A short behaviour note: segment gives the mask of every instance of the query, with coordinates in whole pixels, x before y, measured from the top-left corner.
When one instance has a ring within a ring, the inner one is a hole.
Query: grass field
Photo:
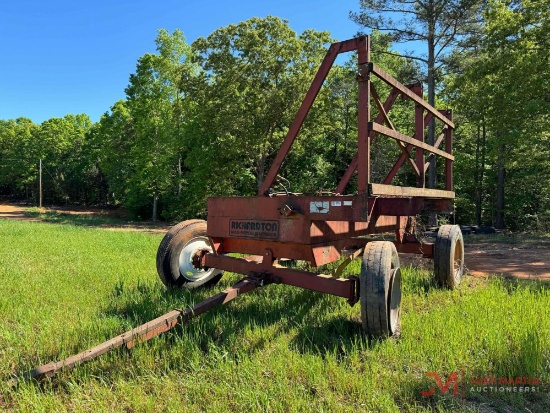
[[[285,286],[273,285],[240,297],[227,306],[212,311],[149,342],[140,344],[130,351],[121,349],[43,383],[22,383],[11,389],[7,380],[38,365],[74,354],[175,308],[184,308],[238,281],[241,276],[227,273],[214,290],[167,292],[155,272],[155,253],[162,236],[131,232],[116,232],[75,225],[0,220],[0,390],[0,410],[43,412],[60,411],[127,412],[140,411],[322,412],[467,411],[550,411],[550,284],[465,278],[460,290],[440,292],[431,281],[431,274],[409,268],[404,269],[401,338],[369,343],[360,331],[358,305],[350,308],[346,300]],[[534,394],[478,392],[470,386],[472,378],[521,376],[540,379]],[[445,396],[426,373],[437,372],[444,380],[456,371],[460,380],[458,397],[452,396],[452,386]],[[435,386],[435,395],[425,398],[420,392]],[[359,263],[348,268],[351,273],[359,272]]]

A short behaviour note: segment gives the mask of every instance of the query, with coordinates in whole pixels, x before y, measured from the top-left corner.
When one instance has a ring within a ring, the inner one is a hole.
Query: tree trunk
[[[496,212],[495,227],[499,229],[505,229],[505,219],[504,215],[505,209],[505,179],[506,175],[504,158],[505,154],[505,145],[503,144],[499,147],[499,152],[497,162],[497,183],[496,206]]]
[[[275,129],[275,125],[272,124],[264,142],[260,159],[259,159],[256,167],[257,185],[257,190],[259,190],[263,183],[268,152],[269,142],[272,142]]]
[[[486,147],[486,129],[485,122],[483,119],[481,129],[481,142],[479,142],[479,135],[478,137],[478,141],[476,153],[476,166],[477,163],[478,154],[481,158],[479,168],[479,173],[477,174],[476,191],[476,224],[480,227],[482,224],[482,214],[483,192],[483,187],[485,167]],[[478,136],[479,134],[479,128],[478,130]]]
[[[257,185],[257,189],[258,191],[261,187],[263,183],[265,170],[265,166],[267,154],[264,151],[261,156],[259,160],[256,169]]]
[[[158,200],[158,196],[156,192],[153,195],[153,205],[152,220],[153,222],[157,221],[157,212]]]
[[[481,127],[478,123],[477,130],[476,145],[475,168],[474,178],[475,190],[475,207],[476,223],[479,227],[481,224],[481,185],[480,178],[482,173],[480,165],[481,139]]]
[[[181,194],[182,190],[182,161],[181,154],[178,159],[178,189],[177,191],[178,199]]]

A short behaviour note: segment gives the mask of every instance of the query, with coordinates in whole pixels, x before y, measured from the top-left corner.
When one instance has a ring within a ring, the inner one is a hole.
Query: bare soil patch
[[[22,206],[14,204],[7,204],[0,201],[0,218],[12,219],[17,220],[28,220],[37,221],[37,219],[33,219],[27,215]]]
[[[539,241],[527,240],[514,243],[497,243],[485,242],[481,244],[465,244],[465,263],[471,275],[478,276],[487,276],[491,274],[500,274],[507,275],[519,278],[540,279],[550,280],[550,241]]]

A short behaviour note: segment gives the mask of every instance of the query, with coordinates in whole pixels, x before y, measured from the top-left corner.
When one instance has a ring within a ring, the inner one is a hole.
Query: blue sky
[[[222,1],[175,0],[137,1],[99,0],[93,1],[63,0],[37,1],[20,0],[3,2],[0,12],[0,119],[10,119],[24,116],[38,123],[53,117],[61,117],[67,114],[87,113],[94,122],[118,100],[123,98],[130,73],[134,72],[137,59],[145,53],[155,51],[154,38],[159,27],[172,31],[177,28],[182,30],[190,43],[200,36],[206,36],[215,29],[253,17],[264,17],[271,14],[288,20],[291,27],[298,32],[310,28],[329,31],[338,41],[353,37],[359,27],[348,18],[349,11],[359,11],[359,0],[286,0],[270,1],[234,0]]]

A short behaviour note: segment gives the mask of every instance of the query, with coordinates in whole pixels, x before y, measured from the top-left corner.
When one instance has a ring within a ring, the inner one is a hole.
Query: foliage
[[[257,192],[271,160],[280,144],[331,40],[328,33],[307,30],[298,36],[284,20],[269,16],[265,19],[255,18],[216,30],[206,38],[199,38],[192,44],[196,59],[202,70],[201,75],[182,87],[193,104],[192,116],[195,123],[188,141],[189,153],[185,161],[190,193],[197,197],[197,203],[204,208],[204,197],[210,195],[250,195]]]
[[[473,182],[486,193],[475,201],[487,205],[483,220],[487,222],[494,222],[506,211],[509,217],[506,224],[513,228],[527,226],[545,230],[550,224],[548,220],[549,205],[548,192],[550,167],[549,159],[550,109],[549,61],[548,34],[550,30],[550,19],[548,9],[543,2],[528,1],[512,3],[495,1],[490,3],[486,13],[486,31],[484,41],[477,50],[459,55],[462,60],[461,73],[449,79],[450,96],[457,106],[458,112],[463,114],[462,126],[457,132],[459,150],[474,162],[457,162],[459,182],[472,199],[472,181],[467,178],[476,175]],[[506,204],[497,205],[497,198],[506,194]],[[480,164],[479,150],[488,158],[485,164]],[[479,130],[486,133],[486,142],[480,142]],[[499,169],[503,172],[499,180]]]
[[[81,178],[88,165],[87,160],[83,155],[83,150],[85,143],[86,135],[92,124],[88,116],[83,114],[81,115],[67,115],[63,118],[52,118],[42,123],[36,135],[37,157],[42,158],[45,165],[46,172],[52,180],[54,191],[48,191],[54,194],[53,202],[60,197],[63,202],[69,202],[72,194],[72,199],[85,199],[85,193],[79,196],[78,192],[85,188],[80,187]]]
[[[35,153],[34,136],[38,128],[30,119],[22,118],[15,119],[17,120],[0,121],[0,187],[4,191],[12,190],[16,194],[26,193],[29,197],[33,197],[33,184],[37,175],[37,164],[38,159]]]
[[[94,174],[98,172],[91,170],[85,150],[87,134],[92,125],[88,116],[84,114],[68,115],[62,118],[52,118],[39,125],[35,125],[28,119],[23,118],[0,122],[0,159],[2,170],[0,185],[9,194],[38,200],[38,186],[39,160],[42,158],[44,191],[47,195],[44,201],[55,202],[73,202],[78,203],[97,202],[96,193],[93,188]]]
[[[93,133],[97,157],[100,167],[104,170],[111,185],[115,199],[122,203],[139,216],[144,217],[150,214],[153,220],[157,219],[157,203],[160,196],[165,195],[174,197],[173,188],[182,186],[181,170],[177,175],[179,158],[185,147],[182,130],[187,120],[183,105],[183,96],[179,88],[183,79],[194,74],[195,67],[190,61],[190,49],[182,32],[178,30],[171,34],[164,30],[160,30],[156,40],[158,54],[146,54],[138,60],[136,73],[130,75],[129,84],[126,90],[127,100],[118,102],[111,108],[111,112],[104,115]]]
[[[133,170],[131,160],[129,156],[132,145],[134,133],[133,125],[131,121],[131,117],[125,101],[120,100],[112,106],[110,112],[104,114],[99,122],[95,124],[90,132],[91,150],[94,162],[104,173],[109,183],[109,187],[111,195],[109,201],[114,204],[125,202],[128,188],[128,183]]]

